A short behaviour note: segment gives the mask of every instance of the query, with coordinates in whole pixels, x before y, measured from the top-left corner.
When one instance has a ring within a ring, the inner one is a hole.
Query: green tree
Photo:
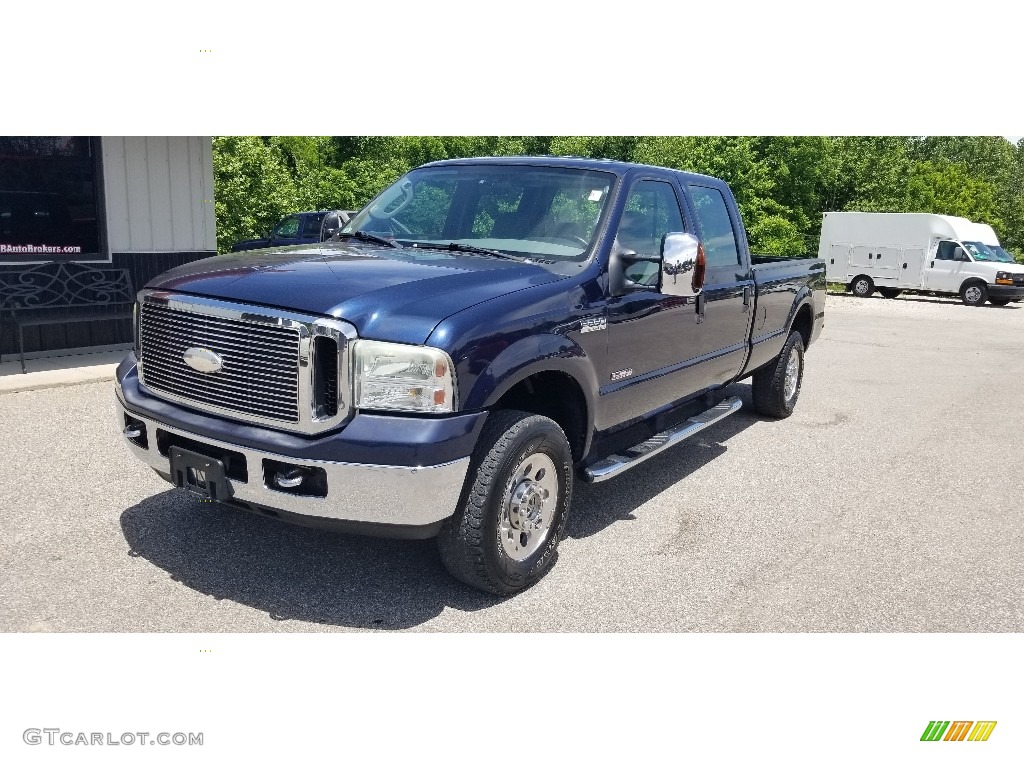
[[[1002,229],[1002,222],[999,216],[994,185],[990,182],[974,177],[962,164],[939,161],[925,161],[917,163],[907,183],[908,191],[908,209],[962,217],[989,224],[997,230]]]
[[[213,138],[213,161],[218,250],[225,253],[235,241],[254,237],[272,225],[283,215],[297,209],[299,198],[298,189],[279,149],[270,146],[259,137],[243,136],[230,136]]]
[[[423,163],[457,157],[552,154],[617,159],[675,168],[721,177],[733,188],[754,252],[785,255],[816,252],[822,215],[827,210],[922,211],[959,215],[994,225],[1004,244],[1024,259],[1024,141],[1016,147],[1001,137],[866,137],[556,136],[517,137],[487,136],[344,136],[340,137],[218,137],[214,143],[219,248],[224,249],[236,239],[253,236],[288,212],[327,208],[360,208],[402,174]]]

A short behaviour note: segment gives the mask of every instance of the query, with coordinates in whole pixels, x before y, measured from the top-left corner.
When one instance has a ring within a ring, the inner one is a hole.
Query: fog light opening
[[[124,413],[124,420],[125,426],[122,432],[123,436],[130,442],[137,446],[148,450],[148,438],[145,423]]]
[[[327,476],[324,468],[316,466],[305,466],[272,460],[264,458],[263,462],[265,486],[269,489],[278,492],[301,496],[316,497],[327,497]]]

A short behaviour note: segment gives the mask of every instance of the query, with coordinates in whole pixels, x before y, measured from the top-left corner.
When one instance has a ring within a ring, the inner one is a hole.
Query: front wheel
[[[567,438],[557,423],[548,418],[520,411],[496,411],[488,417],[475,453],[459,509],[438,534],[438,546],[442,561],[453,577],[480,590],[503,595],[523,590],[539,580],[554,562],[557,546],[565,531],[573,487],[572,457]]]
[[[987,299],[987,287],[982,283],[970,283],[962,287],[960,294],[963,304],[970,306],[979,306],[985,303]]]
[[[779,356],[771,363],[754,373],[752,384],[754,409],[759,414],[784,419],[793,413],[801,389],[804,357],[804,347],[801,335],[794,330],[788,338]]]

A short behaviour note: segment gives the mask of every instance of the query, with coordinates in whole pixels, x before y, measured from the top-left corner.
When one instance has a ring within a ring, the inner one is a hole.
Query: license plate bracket
[[[231,498],[231,491],[225,479],[225,467],[222,461],[172,445],[169,450],[170,472],[173,484],[203,499],[223,501]]]

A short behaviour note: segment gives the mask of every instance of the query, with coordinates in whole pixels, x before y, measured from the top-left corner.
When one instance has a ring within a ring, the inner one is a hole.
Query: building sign
[[[108,258],[101,251],[100,235],[99,182],[97,155],[99,144],[90,137],[0,137],[0,263],[25,263],[55,261],[93,261]]]

